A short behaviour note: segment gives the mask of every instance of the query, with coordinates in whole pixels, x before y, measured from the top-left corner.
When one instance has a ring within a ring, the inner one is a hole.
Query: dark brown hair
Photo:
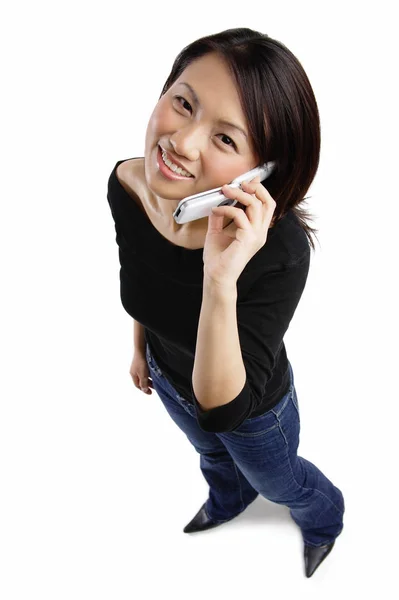
[[[310,82],[300,62],[285,45],[263,33],[247,28],[234,28],[200,38],[188,45],[178,54],[162,90],[161,98],[191,62],[211,52],[216,52],[224,59],[236,82],[243,110],[246,116],[255,151],[260,163],[276,160],[276,166],[272,174],[263,183],[276,202],[274,217],[276,222],[292,209],[308,238],[311,247],[316,250],[310,233],[319,232],[305,221],[313,216],[302,206],[305,200],[304,195],[308,190],[317,172],[320,153],[320,122],[317,104]]]

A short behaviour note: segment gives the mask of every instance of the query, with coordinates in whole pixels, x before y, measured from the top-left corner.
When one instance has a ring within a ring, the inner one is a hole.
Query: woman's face
[[[238,176],[258,166],[257,158],[254,153],[244,113],[243,113],[235,83],[222,59],[217,54],[209,54],[192,62],[158,102],[151,116],[147,127],[145,143],[145,175],[147,184],[153,194],[157,197],[171,202],[171,211],[175,209],[182,198],[229,183]],[[182,180],[171,180],[164,176],[157,165],[159,145],[166,151],[170,160],[178,160],[193,177]],[[198,105],[193,93],[187,86],[191,86],[198,99]],[[244,131],[219,121],[227,121]]]

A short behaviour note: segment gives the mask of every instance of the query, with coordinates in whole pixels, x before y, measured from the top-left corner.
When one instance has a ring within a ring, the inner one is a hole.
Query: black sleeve
[[[242,355],[246,373],[246,380],[243,388],[236,398],[232,399],[229,403],[207,410],[203,409],[195,396],[191,381],[191,390],[199,425],[206,432],[225,432],[232,431],[239,427],[246,418],[250,418],[252,412],[260,405],[265,393],[265,389],[275,366],[277,354],[303,292],[309,270],[310,250],[297,263],[273,268],[257,280],[244,300],[237,302],[237,314],[238,330]]]

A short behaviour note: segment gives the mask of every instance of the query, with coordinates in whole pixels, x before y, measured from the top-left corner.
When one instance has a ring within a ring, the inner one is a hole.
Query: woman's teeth
[[[192,177],[192,175],[188,172],[181,168],[176,165],[167,158],[165,151],[161,148],[161,155],[164,162],[172,171],[183,176],[188,177]]]

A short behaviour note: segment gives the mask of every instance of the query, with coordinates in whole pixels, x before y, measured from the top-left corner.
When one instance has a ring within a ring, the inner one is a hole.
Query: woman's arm
[[[142,324],[137,321],[133,319],[134,327],[134,352],[145,356],[146,343],[145,340],[144,328]]]
[[[205,275],[203,289],[203,297],[197,334],[195,357],[192,379],[192,387],[199,404],[206,411],[229,403],[237,397],[243,389],[246,382],[246,372],[242,356],[237,321],[237,302],[238,294],[236,286],[222,290],[208,281]]]

